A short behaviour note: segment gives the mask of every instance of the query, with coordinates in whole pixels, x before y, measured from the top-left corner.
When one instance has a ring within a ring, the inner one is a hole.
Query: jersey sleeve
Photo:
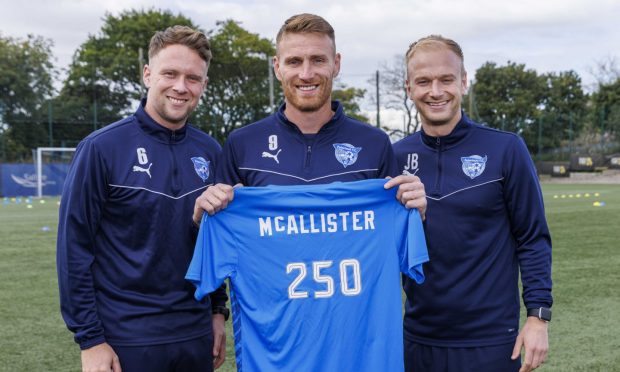
[[[419,284],[423,283],[425,279],[423,268],[423,263],[428,262],[429,260],[425,236],[420,215],[417,209],[405,209],[400,203],[395,207],[400,210],[396,212],[403,216],[395,219],[397,226],[397,243],[399,250],[400,270],[406,275],[414,280]],[[398,222],[403,220],[402,224]]]
[[[526,308],[551,307],[553,301],[551,293],[552,284],[551,273],[551,239],[546,220],[542,195],[535,168],[526,146],[522,139],[516,138],[506,160],[507,164],[505,191],[505,201],[510,217],[512,233],[517,243],[517,251],[523,288],[523,298]]]
[[[97,314],[93,276],[91,270],[94,259],[94,241],[99,225],[102,213],[103,205],[107,197],[107,181],[105,164],[93,141],[86,139],[79,145],[64,185],[60,208],[57,244],[57,267],[61,312],[63,318],[69,330],[73,332],[75,341],[79,344],[81,349],[86,349],[101,343],[105,342],[103,326]]]
[[[193,256],[186,274],[185,278],[193,284],[196,288],[194,297],[199,300],[220,288],[227,277],[231,276],[235,273],[237,260],[237,252],[234,232],[231,228],[232,224],[225,224],[225,211],[222,211],[214,216],[209,216],[206,212],[203,216]]]

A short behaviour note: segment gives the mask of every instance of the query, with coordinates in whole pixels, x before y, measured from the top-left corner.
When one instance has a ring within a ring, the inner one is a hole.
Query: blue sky
[[[341,80],[346,84],[368,89],[373,88],[366,82],[383,63],[393,63],[396,55],[403,55],[410,42],[432,33],[439,34],[455,39],[464,49],[466,66],[470,79],[474,78],[475,70],[489,60],[503,66],[508,61],[523,63],[529,68],[542,72],[574,70],[581,76],[587,89],[594,83],[591,71],[598,61],[613,58],[620,59],[620,27],[617,19],[620,14],[620,1],[614,0],[440,0],[361,0],[349,1],[303,0],[299,1],[281,0],[262,1],[256,0],[217,1],[203,0],[162,1],[122,0],[40,0],[24,1],[0,0],[0,32],[3,36],[24,37],[28,34],[41,35],[54,41],[53,51],[59,67],[66,67],[76,49],[88,36],[99,32],[105,12],[116,14],[123,10],[157,8],[182,13],[207,30],[215,28],[215,21],[232,19],[242,22],[243,27],[266,38],[273,39],[282,22],[291,15],[303,12],[320,14],[335,27],[337,48],[342,55]]]

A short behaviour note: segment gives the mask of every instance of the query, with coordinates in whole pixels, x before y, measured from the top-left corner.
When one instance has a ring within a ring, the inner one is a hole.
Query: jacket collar
[[[466,115],[462,110],[461,112],[461,118],[451,133],[445,136],[435,137],[426,134],[423,129],[421,131],[422,141],[428,146],[432,148],[440,148],[438,147],[447,148],[452,147],[460,142],[469,135],[475,123],[469,118]]]
[[[137,119],[138,124],[142,131],[161,142],[168,143],[177,143],[183,140],[186,135],[188,123],[181,128],[176,130],[171,130],[163,126],[154,120],[145,110],[146,99],[142,99],[140,105],[134,115]]]

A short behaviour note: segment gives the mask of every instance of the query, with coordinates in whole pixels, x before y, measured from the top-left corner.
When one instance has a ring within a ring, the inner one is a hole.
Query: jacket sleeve
[[[552,253],[551,239],[546,220],[543,199],[535,167],[523,140],[519,138],[515,138],[505,160],[508,164],[505,185],[505,200],[510,218],[512,233],[517,243],[517,253],[521,274],[523,289],[523,300],[526,308],[551,307],[553,302],[551,293],[552,287],[551,271]]]
[[[229,136],[224,145],[222,154],[219,158],[217,166],[215,182],[234,186],[236,184],[243,182],[237,168],[237,163],[234,148],[234,133]]]
[[[69,330],[73,332],[75,340],[83,350],[105,342],[103,327],[97,313],[95,301],[95,292],[91,268],[94,261],[94,244],[101,216],[103,204],[107,196],[107,179],[105,165],[92,141],[85,139],[78,147],[64,185],[60,208],[57,244],[57,269],[60,298],[61,314]]]
[[[386,134],[385,145],[382,155],[381,155],[379,173],[379,178],[391,177],[395,177],[399,175],[398,171],[396,157],[392,145],[389,140]]]

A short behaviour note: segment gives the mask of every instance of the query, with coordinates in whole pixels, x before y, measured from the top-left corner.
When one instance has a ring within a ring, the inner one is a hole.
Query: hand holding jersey
[[[520,276],[523,290],[522,298],[527,309],[547,309],[552,306],[551,286],[551,240],[545,218],[542,194],[531,157],[522,139],[515,134],[496,130],[472,121],[462,110],[462,98],[467,90],[467,77],[462,50],[456,42],[438,35],[430,35],[411,44],[406,54],[407,74],[406,90],[421,117],[422,129],[393,145],[401,172],[415,174],[425,182],[430,203],[425,229],[430,254],[434,259],[426,266],[428,282],[420,286],[404,278],[404,289],[408,297],[405,307],[405,362],[407,371],[423,372],[440,370],[461,371],[529,371],[544,362],[548,348],[547,325],[537,318],[529,318],[518,335],[520,310],[518,281]],[[519,358],[522,347],[526,350],[522,366]]]
[[[197,226],[200,224],[204,210],[210,215],[212,215],[225,208],[234,198],[234,188],[243,186],[241,183],[234,186],[235,187],[225,184],[219,183],[207,188],[196,200],[192,219]]]
[[[395,186],[398,186],[396,197],[406,208],[410,209],[415,208],[418,210],[423,221],[425,220],[425,216],[427,204],[426,195],[424,187],[418,176],[413,175],[400,175],[390,179],[384,186],[385,189],[389,189]]]

